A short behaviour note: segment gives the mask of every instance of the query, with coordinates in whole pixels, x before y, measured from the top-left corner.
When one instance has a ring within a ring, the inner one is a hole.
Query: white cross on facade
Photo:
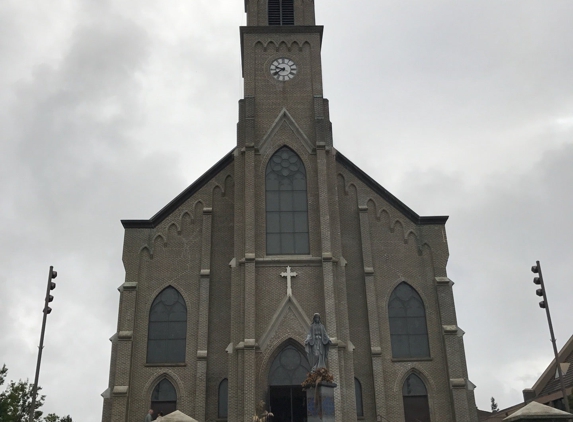
[[[291,272],[291,270],[290,266],[287,266],[287,272],[282,272],[280,275],[287,278],[287,296],[290,297],[292,296],[292,291],[291,278],[297,276],[297,272]]]

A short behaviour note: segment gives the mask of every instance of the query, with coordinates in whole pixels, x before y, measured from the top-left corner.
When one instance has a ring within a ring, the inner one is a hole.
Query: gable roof
[[[360,180],[384,199],[414,223],[420,225],[444,225],[449,217],[447,216],[420,216],[411,209],[396,197],[379,184],[337,150],[336,153],[336,161],[357,177]]]
[[[234,153],[235,149],[233,149],[200,177],[152,217],[148,220],[120,220],[125,229],[146,228],[154,228],[186,201],[209,182],[215,176],[234,161]],[[448,219],[448,216],[420,216],[374,180],[342,154],[336,150],[336,161],[339,163],[360,180],[414,223],[420,225],[444,225]]]
[[[531,389],[535,392],[535,397],[545,396],[558,391],[561,392],[560,380],[554,376],[557,370],[557,368],[554,358]],[[558,356],[564,373],[564,383],[567,390],[573,386],[573,334],[559,352]],[[566,373],[565,371],[565,366],[568,366]],[[569,363],[569,365],[562,365],[565,363]]]
[[[234,161],[234,154],[235,149],[233,149],[192,184],[171,201],[150,219],[148,220],[120,220],[125,229],[142,228],[154,228],[159,224],[174,211],[210,181],[214,177],[231,163]]]

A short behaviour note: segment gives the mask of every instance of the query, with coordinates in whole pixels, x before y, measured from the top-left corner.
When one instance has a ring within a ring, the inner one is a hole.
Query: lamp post
[[[50,266],[44,306],[43,313],[43,318],[37,362],[34,385],[33,386],[31,407],[29,417],[29,422],[34,422],[35,410],[36,401],[39,377],[42,354],[45,330],[47,319],[47,315],[51,313],[52,309],[49,307],[49,303],[53,301],[54,297],[49,293],[56,288],[56,283],[51,281],[57,277],[57,272],[53,270],[53,266]]]
[[[544,299],[538,303],[540,307],[546,310],[546,313],[553,347],[557,369],[560,382],[566,412],[570,412],[569,402],[564,383],[562,369],[559,360],[558,352],[549,308],[546,291],[542,274],[541,266],[539,261],[536,261],[536,265],[532,266],[531,271],[535,274],[539,275],[533,279],[534,284],[541,286],[536,290],[536,294]]]

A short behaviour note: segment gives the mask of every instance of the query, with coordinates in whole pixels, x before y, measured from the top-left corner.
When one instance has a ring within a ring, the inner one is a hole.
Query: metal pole
[[[48,312],[48,308],[52,279],[54,274],[53,267],[54,266],[50,266],[49,274],[46,293],[44,310],[43,311],[43,319],[41,331],[40,341],[34,382],[32,394],[32,400],[30,412],[29,417],[29,422],[34,422],[36,400],[38,385],[40,369],[43,347],[45,330],[47,319]]]
[[[553,347],[557,369],[560,381],[564,404],[567,412],[570,412],[570,409],[563,378],[563,375],[559,359],[557,347],[549,308],[544,282],[541,269],[540,262],[536,261],[537,266],[539,275],[539,279],[541,284],[541,289],[543,293],[543,299],[545,304],[545,308],[547,316],[549,328],[551,336],[551,340]]]

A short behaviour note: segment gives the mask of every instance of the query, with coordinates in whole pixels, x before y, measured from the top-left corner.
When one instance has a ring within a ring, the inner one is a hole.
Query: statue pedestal
[[[338,385],[334,383],[322,382],[319,383],[317,388],[309,388],[306,390],[307,404],[307,422],[335,422],[334,388]]]

